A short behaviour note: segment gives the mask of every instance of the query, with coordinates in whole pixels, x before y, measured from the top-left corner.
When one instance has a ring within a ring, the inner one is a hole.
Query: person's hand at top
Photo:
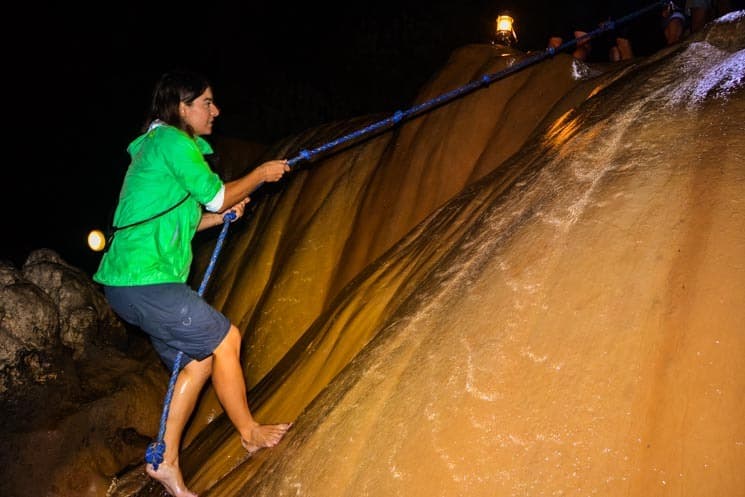
[[[287,160],[283,159],[278,159],[265,162],[258,169],[261,171],[264,182],[275,182],[282,178],[285,173],[291,171]]]

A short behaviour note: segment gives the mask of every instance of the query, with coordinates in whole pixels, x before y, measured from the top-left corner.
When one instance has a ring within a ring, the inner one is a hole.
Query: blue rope
[[[151,464],[156,471],[164,459],[164,453],[166,448],[164,440],[167,419],[175,385],[180,369],[181,361],[183,357],[183,352],[179,351],[175,359],[173,366],[161,416],[159,432],[156,441],[150,443],[146,449],[145,457],[145,461]],[[198,291],[199,296],[203,295],[214,268],[228,230],[230,223],[236,218],[236,214],[232,210],[223,217],[224,223]]]
[[[598,28],[578,38],[566,42],[555,48],[548,48],[543,52],[530,56],[511,66],[495,73],[485,75],[465,85],[405,110],[399,110],[389,117],[376,122],[310,150],[302,150],[294,157],[287,161],[291,168],[301,161],[309,161],[316,156],[353,140],[368,136],[442,105],[456,98],[520,71],[532,65],[580,43],[596,37],[603,33],[614,30],[618,26],[650,11],[668,4],[670,0],[657,2],[614,21],[605,22]]]
[[[598,28],[578,38],[566,42],[555,48],[547,48],[544,52],[528,57],[509,67],[495,73],[485,75],[463,86],[405,110],[394,112],[391,116],[319,146],[310,150],[301,150],[298,155],[288,160],[288,166],[293,167],[301,161],[310,161],[316,156],[333,149],[340,145],[356,139],[366,137],[449,102],[454,99],[513,74],[580,43],[596,37],[603,33],[614,30],[617,26],[625,23],[645,13],[668,4],[670,0],[657,2],[615,21],[605,22]],[[170,379],[160,423],[160,428],[157,440],[149,445],[146,450],[145,460],[157,470],[159,465],[163,461],[165,426],[176,380],[179,373],[183,353],[179,352],[176,357]],[[203,294],[216,262],[230,223],[236,217],[232,211],[224,216],[224,224],[198,292],[200,296]]]
[[[210,277],[214,269],[218,256],[220,252],[230,224],[236,217],[236,214],[232,210],[224,215],[224,223],[217,241],[201,284],[198,290],[198,294],[201,296],[203,295]]]

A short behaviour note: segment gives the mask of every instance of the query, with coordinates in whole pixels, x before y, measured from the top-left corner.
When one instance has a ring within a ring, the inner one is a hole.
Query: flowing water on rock
[[[745,495],[745,237],[745,13],[738,12],[721,19],[697,38],[646,59],[609,67],[574,81],[570,58],[558,58],[429,116],[303,173],[278,199],[256,212],[256,217],[273,216],[267,228],[256,225],[235,236],[212,296],[246,332],[246,366],[253,408],[261,422],[295,420],[295,426],[280,445],[247,459],[233,430],[210,399],[204,401],[182,463],[188,484],[202,496],[407,496],[550,496]],[[367,237],[388,236],[385,221],[407,216],[385,210],[432,192],[445,192],[452,177],[458,177],[460,193],[404,227],[401,240],[367,257],[356,276],[334,283],[340,261],[363,261],[362,252],[349,256],[361,224],[378,227]],[[426,153],[432,176],[425,185],[384,183],[376,167],[395,167],[405,177],[407,149]],[[492,140],[503,139],[505,118],[521,119],[510,101],[534,100],[533,128],[515,123],[512,140],[523,143],[516,154],[496,160]],[[474,48],[455,57],[425,93],[453,87],[445,76],[492,66]],[[131,490],[142,474],[133,471],[112,487],[111,495],[160,495],[155,484]],[[370,197],[381,199],[377,219],[360,215]],[[265,373],[257,374],[252,361],[260,353]],[[560,98],[550,92],[560,83]]]

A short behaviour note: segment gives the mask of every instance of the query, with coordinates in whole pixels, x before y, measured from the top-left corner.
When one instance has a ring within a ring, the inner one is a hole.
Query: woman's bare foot
[[[160,463],[156,471],[151,464],[147,464],[146,469],[148,475],[162,484],[168,493],[174,497],[199,497],[186,487],[179,467],[164,463]]]
[[[251,455],[263,448],[275,447],[280,441],[288,430],[292,427],[292,423],[281,423],[283,424],[265,425],[258,424],[252,428],[249,438],[241,438],[242,445],[247,451]]]

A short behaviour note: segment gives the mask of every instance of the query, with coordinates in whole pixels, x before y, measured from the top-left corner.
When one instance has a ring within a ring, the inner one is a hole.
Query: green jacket
[[[93,278],[96,282],[111,286],[131,286],[163,283],[186,282],[193,256],[191,243],[202,214],[202,205],[213,199],[223,185],[218,175],[211,170],[203,155],[213,153],[209,143],[200,137],[192,138],[183,131],[168,125],[159,125],[138,137],[128,147],[131,161],[123,183],[114,217],[114,227],[123,227],[154,216],[177,204],[188,194],[188,198],[174,209],[147,222],[116,231],[110,247],[105,253]]]

